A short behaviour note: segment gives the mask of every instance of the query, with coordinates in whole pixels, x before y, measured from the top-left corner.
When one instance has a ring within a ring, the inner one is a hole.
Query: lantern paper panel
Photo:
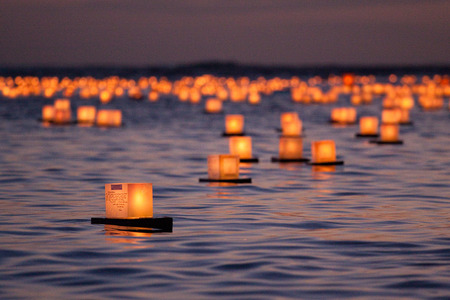
[[[335,162],[336,160],[336,153],[335,144],[333,140],[323,140],[321,141],[313,141],[312,144],[312,161],[315,163],[322,163]]]
[[[112,184],[105,184],[105,196],[106,218],[116,218],[120,219],[137,218],[149,218],[153,217],[153,189],[151,183],[114,183]]]
[[[299,137],[281,137],[279,141],[279,158],[282,159],[301,159],[303,154],[303,139]]]
[[[397,124],[382,124],[380,128],[381,133],[380,137],[382,142],[394,142],[399,140],[399,125]]]
[[[366,116],[360,118],[360,134],[367,135],[376,135],[378,132],[378,118],[373,116]]]
[[[242,115],[226,115],[225,120],[225,133],[228,134],[242,134],[244,130],[244,116]]]
[[[96,107],[94,106],[79,106],[77,110],[77,119],[79,123],[86,123],[91,124],[95,123],[96,113]]]
[[[229,146],[230,154],[234,155],[238,155],[241,159],[251,159],[252,157],[252,141],[251,137],[247,136],[237,136],[235,137],[231,137],[229,140]]]
[[[216,180],[225,179],[238,179],[239,175],[239,155],[223,154],[217,154],[215,155],[208,155],[208,178]]]
[[[205,111],[209,113],[220,113],[222,110],[222,100],[221,100],[217,98],[210,98],[206,100],[205,105]]]

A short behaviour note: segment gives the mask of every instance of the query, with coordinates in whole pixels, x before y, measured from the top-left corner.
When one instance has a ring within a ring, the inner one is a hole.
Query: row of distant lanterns
[[[34,95],[55,98],[53,105],[45,105],[42,109],[42,121],[51,124],[72,124],[72,116],[70,98],[77,94],[81,99],[98,98],[102,104],[112,101],[116,97],[123,97],[127,91],[130,99],[143,100],[146,93],[149,101],[157,101],[161,95],[173,94],[183,102],[199,103],[203,97],[207,98],[204,107],[206,113],[222,113],[222,103],[227,100],[235,102],[247,101],[251,104],[258,104],[261,100],[261,94],[269,95],[275,92],[290,89],[292,102],[301,103],[335,103],[340,93],[350,95],[350,102],[354,105],[371,104],[374,96],[385,96],[382,102],[381,125],[377,116],[363,116],[359,118],[359,131],[356,136],[367,137],[381,137],[374,142],[387,143],[399,143],[399,124],[410,124],[409,111],[414,105],[413,95],[417,95],[419,105],[426,110],[441,109],[444,104],[443,97],[450,97],[450,83],[448,75],[444,76],[436,75],[432,78],[427,76],[422,77],[421,83],[416,76],[405,76],[399,79],[396,75],[389,76],[389,83],[375,83],[375,76],[356,76],[349,74],[342,76],[329,76],[327,83],[331,88],[326,92],[321,89],[322,80],[319,76],[303,81],[296,77],[289,79],[272,78],[268,80],[261,77],[253,81],[246,77],[235,78],[219,78],[209,75],[194,77],[188,77],[172,82],[165,78],[143,77],[137,81],[112,77],[102,80],[92,78],[60,79],[53,77],[46,77],[41,79],[34,77],[0,77],[0,91],[3,97],[9,98],[26,97]],[[252,154],[252,138],[244,135],[244,115],[225,115],[225,136],[229,136],[229,153],[208,155],[208,180],[215,181],[239,180],[239,163],[245,161],[253,162],[258,160]],[[153,195],[151,183],[121,183],[105,185],[106,218],[140,218],[153,216]],[[274,161],[310,161],[303,156],[302,121],[296,112],[285,112],[280,115],[281,134],[278,157],[271,158]],[[77,107],[77,123],[81,125],[109,127],[117,127],[122,125],[122,111],[115,109],[98,109],[90,104]],[[339,164],[336,158],[336,148],[333,140],[312,141],[311,148],[311,164],[328,165]],[[355,107],[338,107],[331,110],[330,122],[340,124],[354,124],[358,121]],[[126,206],[118,199],[127,196]],[[64,98],[58,98],[61,93]]]

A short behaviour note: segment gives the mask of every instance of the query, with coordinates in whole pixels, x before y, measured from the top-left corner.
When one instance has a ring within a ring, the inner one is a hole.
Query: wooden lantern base
[[[315,166],[327,166],[340,165],[344,165],[344,161],[340,160],[339,161],[327,162],[311,162],[308,164]]]
[[[365,134],[357,133],[356,132],[355,137],[360,138],[375,138],[379,137],[379,134]]]
[[[243,163],[257,163],[259,162],[259,158],[255,157],[253,158],[240,158],[240,162]]]
[[[101,218],[91,218],[91,224],[102,224],[123,226],[130,227],[152,228],[157,229],[164,232],[172,232],[173,226],[173,219],[169,217],[162,217],[158,218],[147,218],[125,219]]]
[[[272,157],[271,160],[271,162],[287,163],[294,162],[303,163],[307,163],[311,160],[307,158],[289,159],[285,159],[276,157]]]
[[[252,183],[252,179],[250,178],[246,178],[228,179],[215,179],[203,178],[199,178],[199,182],[215,182],[232,183]]]
[[[389,141],[373,140],[368,141],[373,144],[386,145],[402,145],[403,143],[403,141],[401,140],[393,141]]]
[[[240,136],[245,136],[245,133],[244,132],[240,133],[229,133],[223,132],[222,135],[224,137]]]

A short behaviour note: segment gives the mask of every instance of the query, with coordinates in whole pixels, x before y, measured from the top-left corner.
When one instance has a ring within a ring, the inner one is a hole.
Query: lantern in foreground
[[[54,115],[55,110],[53,105],[44,105],[42,109],[42,120],[46,122],[51,122],[53,121]]]
[[[282,136],[279,140],[279,158],[272,157],[272,162],[308,162],[310,159],[302,158],[303,152],[303,139],[300,137],[286,137]]]
[[[225,135],[243,135],[244,125],[244,116],[242,115],[226,115],[225,120]]]
[[[230,154],[219,154],[215,155],[208,155],[208,178],[215,180],[221,180],[238,179],[239,175],[239,156]]]
[[[343,161],[336,161],[336,155],[335,142],[332,140],[322,140],[320,141],[313,141],[311,149],[312,155],[312,164],[320,165],[321,164],[327,165],[328,164],[343,164]]]
[[[236,137],[231,137],[229,140],[229,146],[230,154],[234,155],[238,155],[241,161],[243,160],[247,160],[252,158],[252,141],[251,137],[247,136],[234,136]]]
[[[112,184],[105,184],[105,194],[106,218],[118,219],[139,218],[151,218],[153,215],[153,191],[151,183],[116,183]]]
[[[98,126],[107,127],[117,127],[121,126],[122,120],[122,114],[121,110],[98,110],[97,115],[97,124]]]
[[[206,100],[205,105],[205,112],[208,113],[218,113],[222,112],[222,100],[221,100],[217,98],[210,98]]]
[[[77,117],[78,123],[85,124],[93,124],[95,123],[96,113],[96,107],[94,106],[79,106],[77,110]]]
[[[359,137],[365,137],[363,136],[372,137],[377,137],[378,135],[378,118],[374,116],[366,116],[360,118],[359,122],[360,128],[360,132],[356,135]]]

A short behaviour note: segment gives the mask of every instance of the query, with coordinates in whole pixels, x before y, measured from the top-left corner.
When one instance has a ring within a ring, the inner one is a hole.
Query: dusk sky
[[[240,1],[196,0],[192,1],[164,0],[149,1],[145,0],[0,0],[0,66],[83,66],[87,65],[124,66],[171,65],[206,61],[230,61],[250,64],[304,66],[333,64],[348,65],[399,65],[450,64],[450,1],[436,0],[421,1],[413,0],[382,1],[374,0],[327,0],[305,1],[288,0],[268,1],[254,0]]]

